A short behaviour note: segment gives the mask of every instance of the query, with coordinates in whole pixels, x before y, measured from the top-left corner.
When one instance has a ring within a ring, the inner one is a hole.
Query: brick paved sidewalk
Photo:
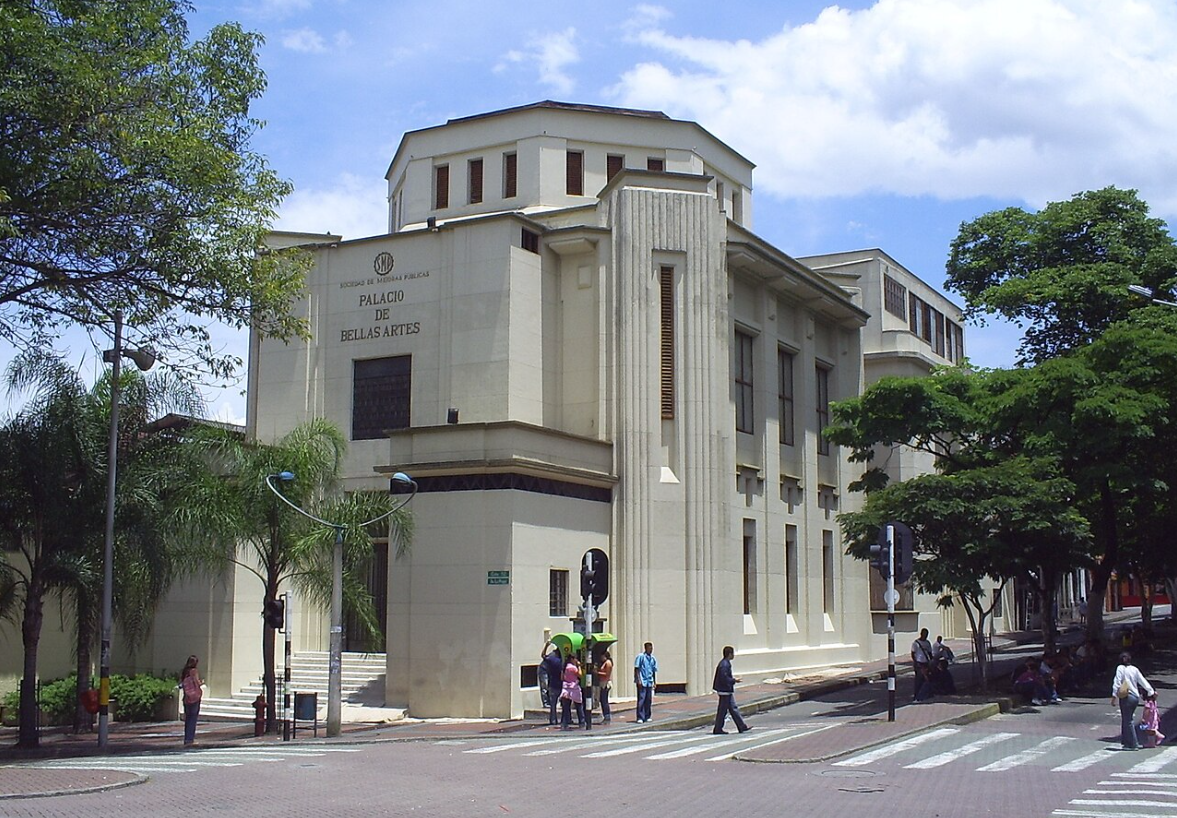
[[[21,763],[42,759],[175,751],[181,753],[182,727],[181,723],[126,724],[112,723],[107,751],[99,750],[95,733],[75,735],[60,729],[49,729],[42,735],[42,746],[34,750],[16,750],[14,728],[0,729],[0,797],[34,797],[129,785],[145,780],[142,776],[116,771],[35,768]],[[997,711],[997,706],[982,700],[939,701],[899,707],[895,724],[886,723],[885,686],[872,684],[871,697],[877,694],[884,712],[879,716],[877,706],[867,717],[739,756],[745,760],[772,761],[820,760],[889,741],[947,721],[983,718]],[[345,723],[340,738],[312,738],[311,730],[300,728],[296,742],[362,743],[551,732],[545,713],[514,721],[406,720],[385,724]],[[746,716],[886,678],[885,660],[845,669],[840,676],[831,671],[772,684],[764,683],[740,685],[738,692],[740,708]],[[670,694],[655,696],[652,722],[640,725],[633,721],[634,702],[615,702],[612,724],[594,724],[594,731],[614,733],[654,730],[691,729],[714,721],[715,700],[714,695],[692,696]],[[281,744],[281,736],[253,737],[252,723],[207,722],[199,725],[196,744],[202,747],[230,747]],[[949,640],[959,657],[969,650],[968,640]],[[968,683],[970,668],[964,663],[958,666],[962,683]],[[899,680],[900,702],[910,682]],[[1020,639],[999,640],[1004,647],[1014,647]]]

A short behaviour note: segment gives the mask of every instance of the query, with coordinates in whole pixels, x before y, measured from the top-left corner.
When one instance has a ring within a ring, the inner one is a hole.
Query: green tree
[[[22,0],[0,3],[0,201],[0,337],[25,348],[37,348],[67,323],[104,329],[115,309],[124,310],[129,328],[161,351],[174,367],[196,360],[204,371],[223,378],[241,363],[211,346],[207,326],[213,320],[283,338],[305,333],[304,322],[290,313],[302,289],[308,259],[299,254],[258,252],[280,201],[291,190],[249,146],[261,123],[249,113],[266,84],[256,56],[262,39],[232,23],[216,26],[201,40],[190,43],[184,14],[192,8],[186,0]]]
[[[937,473],[888,487],[886,472],[873,466],[850,488],[868,490],[867,506],[860,515],[844,515],[851,553],[862,558],[885,515],[909,524],[916,533],[921,552],[931,558],[916,571],[917,585],[927,592],[956,594],[964,604],[976,639],[981,639],[985,608],[980,601],[980,583],[987,576],[1000,580],[1021,575],[1042,601],[1044,639],[1048,648],[1054,645],[1053,597],[1063,572],[1091,562],[1087,520],[1074,511],[1075,489],[1050,423],[1066,423],[1063,400],[1047,411],[1036,388],[1042,366],[1034,369],[973,371],[963,368],[943,369],[923,378],[883,378],[861,396],[833,406],[834,423],[825,433],[833,442],[849,447],[851,461],[871,463],[879,450],[902,445],[934,455]]]
[[[1148,207],[1134,191],[1110,187],[1078,194],[1068,201],[1051,203],[1036,213],[1013,207],[989,213],[963,225],[950,247],[946,286],[964,296],[967,303],[966,314],[977,319],[992,313],[1017,322],[1026,330],[1019,350],[1023,364],[1039,362],[1093,342],[1110,325],[1127,317],[1139,304],[1125,297],[1127,284],[1136,284],[1168,292],[1177,277],[1177,249],[1162,220],[1150,217]]]
[[[189,476],[189,502],[177,513],[194,546],[189,554],[202,565],[235,565],[256,576],[263,587],[259,612],[279,596],[282,586],[292,584],[313,604],[325,609],[330,603],[334,530],[310,521],[290,509],[267,487],[266,477],[290,470],[296,478],[281,489],[288,500],[318,517],[342,524],[344,533],[344,602],[372,630],[378,629],[371,598],[358,573],[359,566],[372,554],[372,537],[387,532],[401,554],[411,538],[411,519],[406,511],[399,511],[376,531],[364,530],[357,524],[375,518],[392,508],[392,499],[387,493],[367,492],[339,493],[339,475],[346,444],[340,429],[322,417],[301,424],[271,445],[245,441],[240,436],[206,428],[198,439],[206,452],[204,467]],[[268,730],[276,729],[275,628],[264,626],[262,649]]]
[[[912,579],[918,591],[940,595],[941,606],[959,600],[967,616],[983,685],[988,682],[988,658],[984,641],[987,623],[998,597],[986,593],[986,579],[1003,587],[1008,578],[1023,577],[1046,599],[1051,599],[1063,572],[1085,557],[1086,520],[1069,506],[1071,487],[1068,481],[1051,474],[1050,464],[1015,458],[996,465],[965,470],[951,474],[925,474],[869,492],[863,511],[840,514],[839,519],[851,555],[865,560],[881,526],[892,520],[901,520],[912,529],[916,554]],[[1047,648],[1053,648],[1053,628],[1046,628]]]

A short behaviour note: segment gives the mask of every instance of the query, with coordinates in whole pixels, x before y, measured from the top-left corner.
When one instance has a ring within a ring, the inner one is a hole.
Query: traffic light
[[[870,558],[870,563],[872,567],[879,571],[880,576],[885,579],[888,578],[890,569],[890,545],[887,540],[886,526],[880,527],[878,542],[869,546]]]
[[[910,578],[913,568],[913,552],[914,548],[913,533],[907,525],[899,522],[891,522],[895,552],[895,584],[902,584]]]
[[[582,560],[581,579],[581,599],[591,598],[594,607],[602,604],[608,596],[609,584],[609,568],[608,557],[602,550],[594,548],[586,552]]]
[[[285,603],[284,599],[279,598],[266,601],[263,608],[263,618],[266,625],[277,630],[283,630],[285,623]]]

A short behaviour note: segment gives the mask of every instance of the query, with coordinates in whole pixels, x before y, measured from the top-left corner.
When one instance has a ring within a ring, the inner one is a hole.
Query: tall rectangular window
[[[787,596],[786,603],[786,613],[797,615],[799,608],[799,564],[798,560],[797,525],[785,525],[785,555],[786,589]]]
[[[833,532],[828,530],[822,530],[822,569],[823,591],[823,611],[828,614],[833,614],[835,597],[834,588],[834,559]]]
[[[647,170],[660,172],[664,171],[664,159],[657,157],[647,157]]]
[[[964,357],[963,338],[963,330],[961,326],[952,323],[951,329],[954,340],[954,353],[953,362],[958,362]]]
[[[795,442],[794,401],[794,354],[787,350],[778,348],[779,392],[779,444],[792,446]]]
[[[884,275],[884,306],[885,310],[901,319],[907,318],[906,299],[907,292],[905,287],[898,281],[890,276]]]
[[[945,356],[945,317],[939,311],[933,310],[934,324],[934,349],[935,353],[943,357]]]
[[[387,430],[410,427],[411,385],[411,355],[365,360],[353,361],[353,397],[352,440],[380,439],[385,436]]]
[[[829,391],[830,369],[819,364],[815,369],[816,379],[816,415],[818,438],[818,454],[827,456],[830,452],[830,442],[820,433],[829,423]]]
[[[675,319],[674,288],[674,268],[670,266],[661,266],[659,274],[660,296],[660,326],[661,335],[660,342],[661,391],[660,398],[662,419],[673,419],[675,415]]]
[[[572,196],[583,196],[584,186],[583,164],[584,156],[583,151],[570,151],[566,152],[566,194]]]
[[[754,340],[752,335],[738,329],[735,332],[734,368],[736,431],[751,434],[754,430],[754,403],[753,360]]]
[[[550,574],[549,615],[553,617],[561,617],[568,616],[568,596],[569,570],[551,569]]]
[[[718,205],[720,211],[726,211],[725,192],[725,187],[723,182],[717,180],[716,187],[716,194]]]
[[[443,209],[449,206],[449,165],[439,165],[434,168],[434,209]]]
[[[539,253],[539,234],[526,228],[521,228],[521,245],[522,249],[535,253]]]
[[[731,196],[732,207],[731,212],[731,216],[732,220],[739,224],[743,224],[743,208],[742,195],[740,191],[733,189]]]
[[[755,612],[757,608],[757,565],[755,520],[744,520],[743,549],[743,612],[748,615]]]
[[[920,337],[931,345],[933,338],[933,314],[935,311],[930,304],[923,302],[921,305],[921,328]]]
[[[623,155],[609,154],[607,157],[607,180],[611,180],[624,169],[624,163],[625,159]]]
[[[483,202],[483,158],[478,158],[469,160],[468,165],[468,200],[470,204],[475,204]]]
[[[503,154],[503,199],[514,198],[517,194],[517,154],[513,152]]]

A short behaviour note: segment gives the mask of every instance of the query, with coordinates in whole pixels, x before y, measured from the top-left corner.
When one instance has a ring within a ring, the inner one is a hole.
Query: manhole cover
[[[824,777],[841,778],[866,778],[873,777],[880,774],[878,772],[869,770],[850,770],[832,769],[818,772],[817,774]]]

